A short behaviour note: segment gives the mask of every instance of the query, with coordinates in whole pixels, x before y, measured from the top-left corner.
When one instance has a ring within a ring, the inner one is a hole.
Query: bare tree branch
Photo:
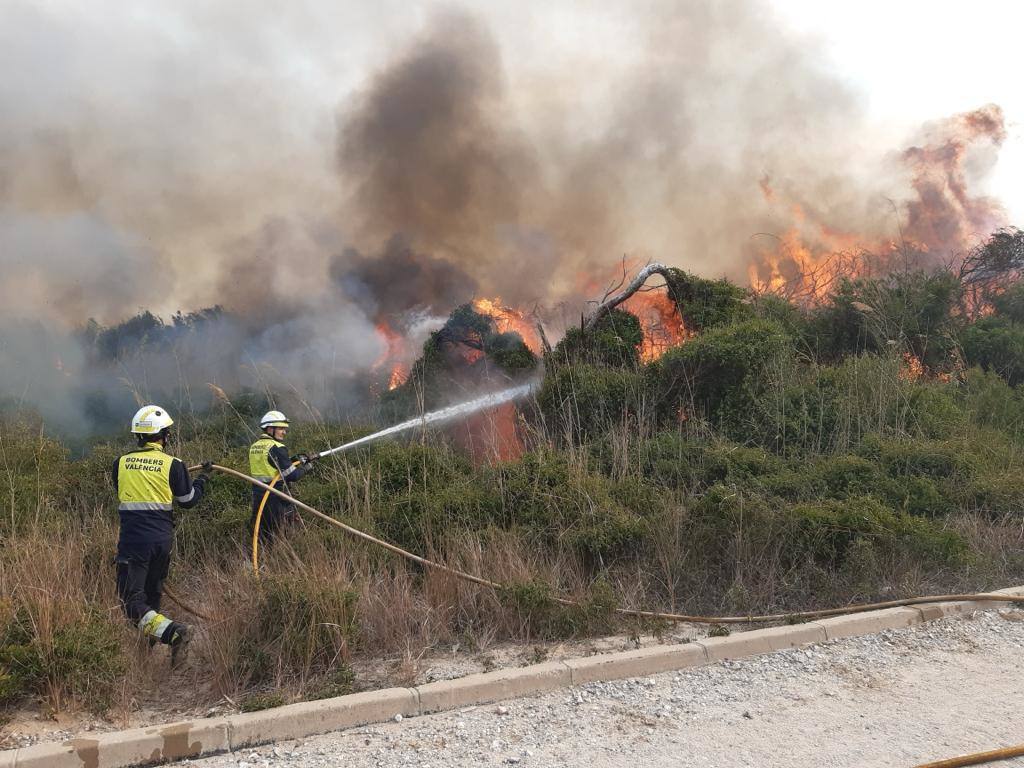
[[[548,355],[553,351],[542,324],[538,319],[536,326],[542,346],[543,352],[546,357]]]
[[[654,274],[660,274],[668,283],[670,279],[668,266],[655,262],[644,267],[622,291],[610,297],[606,294],[605,298],[583,322],[582,326],[584,330],[590,330],[605,316],[613,309],[627,300],[644,286],[645,282]]]

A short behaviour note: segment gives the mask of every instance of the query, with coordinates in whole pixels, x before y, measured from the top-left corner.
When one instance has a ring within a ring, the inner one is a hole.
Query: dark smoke
[[[454,264],[416,251],[399,235],[394,235],[379,253],[366,257],[351,247],[331,262],[330,273],[345,295],[349,296],[370,316],[381,322],[394,322],[409,313],[445,314],[452,308],[473,299],[477,292],[477,283]]]
[[[338,156],[342,175],[349,188],[351,221],[370,242],[398,233],[415,246],[453,259],[471,273],[483,277],[497,268],[507,269],[506,248],[497,246],[504,230],[515,230],[531,189],[540,191],[535,152],[504,117],[506,95],[501,54],[495,41],[479,21],[463,12],[450,11],[435,17],[427,31],[373,80],[368,89],[347,106],[339,135]],[[490,279],[487,284],[494,289],[500,282]]]
[[[860,234],[870,241],[896,237],[900,224],[936,252],[955,250],[976,231],[998,223],[998,207],[972,196],[971,186],[988,168],[975,145],[998,146],[999,116],[990,109],[957,124],[967,138],[950,144],[933,130],[904,155],[875,149],[858,94],[831,73],[826,50],[783,27],[763,0],[652,1],[560,10],[588,17],[574,49],[538,22],[550,4],[526,5],[512,24],[498,10],[437,12],[412,36],[387,8],[301,0],[286,7],[245,8],[205,3],[143,4],[137,14],[77,4],[49,5],[11,0],[0,30],[0,395],[43,408],[50,420],[87,432],[143,399],[170,397],[168,408],[203,408],[207,381],[229,390],[273,391],[321,409],[347,408],[367,397],[367,377],[390,347],[374,325],[402,326],[405,316],[441,316],[476,293],[526,307],[564,303],[576,320],[583,301],[601,292],[623,254],[746,281],[752,235],[790,230],[795,206],[807,216],[800,233],[809,240],[831,231]],[[119,338],[116,355],[98,354],[95,346],[108,330]],[[220,311],[197,318],[192,312],[216,305]]]

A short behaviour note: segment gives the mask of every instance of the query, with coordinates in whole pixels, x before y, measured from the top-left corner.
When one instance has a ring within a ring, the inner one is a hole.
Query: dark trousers
[[[131,543],[119,542],[116,561],[117,569],[117,589],[125,612],[129,619],[136,623],[150,610],[159,611],[162,595],[163,585],[168,573],[170,561],[171,540],[140,543]]]
[[[261,518],[258,542],[261,549],[270,546],[275,538],[296,522],[296,516],[294,506],[270,494],[264,507]],[[264,490],[254,486],[252,513],[250,520],[250,535],[256,521],[256,513],[264,494]]]

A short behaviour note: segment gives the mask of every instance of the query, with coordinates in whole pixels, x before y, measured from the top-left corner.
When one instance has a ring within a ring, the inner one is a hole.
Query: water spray
[[[534,388],[536,380],[528,383],[490,394],[428,413],[339,446],[325,450],[310,457],[310,461],[346,451],[371,442],[412,429],[442,422],[461,416],[477,412],[527,396]],[[252,563],[254,574],[259,577],[259,535],[263,514],[271,492],[278,494],[277,484],[282,477],[279,472],[272,479],[264,494],[256,511],[251,542]]]
[[[412,429],[446,421],[519,399],[530,394],[537,382],[528,383],[490,394],[428,413],[350,442],[321,452],[310,457],[313,460],[349,450],[374,441]]]

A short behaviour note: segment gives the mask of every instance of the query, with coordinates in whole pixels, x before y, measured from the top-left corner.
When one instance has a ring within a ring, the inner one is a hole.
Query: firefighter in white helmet
[[[192,508],[201,500],[209,477],[202,473],[192,481],[183,462],[165,452],[173,420],[166,410],[156,405],[147,405],[137,411],[132,421],[131,431],[137,438],[138,448],[116,459],[113,469],[113,481],[119,501],[120,528],[116,560],[118,592],[125,612],[151,642],[161,642],[172,647],[172,665],[179,662],[190,638],[189,626],[172,620],[160,612],[163,584],[169,569],[174,524],[172,508],[175,502],[183,508]]]
[[[262,434],[251,446],[249,451],[250,473],[253,477],[269,485],[279,473],[280,479],[274,487],[290,494],[288,485],[304,476],[309,469],[309,456],[303,453],[291,458],[283,441],[288,432],[289,420],[281,411],[271,410],[262,416],[259,423]],[[294,523],[296,516],[294,505],[258,486],[253,486],[252,516],[249,527],[255,526],[260,503],[264,504],[259,526],[258,543],[261,548],[270,542],[286,526]],[[267,496],[265,504],[262,500]]]

